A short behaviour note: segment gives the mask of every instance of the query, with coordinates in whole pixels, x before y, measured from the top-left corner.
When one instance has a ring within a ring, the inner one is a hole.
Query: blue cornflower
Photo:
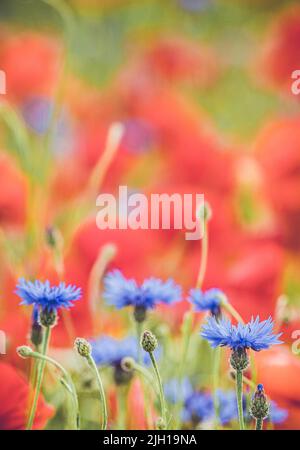
[[[81,298],[81,289],[71,285],[67,285],[62,282],[57,286],[51,286],[48,280],[44,283],[38,280],[33,282],[20,279],[18,284],[16,287],[16,293],[22,300],[21,305],[34,305],[34,314],[37,315],[37,308],[43,310],[41,311],[55,312],[60,308],[68,308],[74,305],[72,302]]]
[[[206,338],[212,347],[223,346],[229,346],[233,351],[240,350],[250,349],[257,351],[268,348],[272,345],[280,344],[283,342],[278,339],[282,333],[275,335],[273,331],[274,324],[270,316],[267,320],[260,322],[258,315],[256,319],[252,318],[250,322],[246,324],[239,323],[238,325],[232,325],[228,319],[222,318],[219,320],[212,316],[207,318],[207,323],[203,325],[201,335],[205,340]]]
[[[104,280],[104,297],[107,303],[107,304],[116,306],[118,308],[122,308],[130,305],[136,308],[146,310],[154,307],[159,303],[170,304],[181,299],[181,288],[170,279],[165,282],[155,278],[148,278],[139,286],[134,279],[126,279],[119,270],[114,270],[107,275]],[[144,320],[143,316],[140,321]]]
[[[202,312],[206,311],[210,311],[212,315],[219,316],[220,314],[221,306],[222,302],[226,301],[226,297],[224,293],[220,290],[215,288],[213,288],[204,292],[199,289],[190,289],[188,300],[194,305],[196,311]]]
[[[138,342],[136,338],[132,336],[127,337],[123,339],[116,339],[105,335],[93,340],[90,340],[90,344],[92,345],[92,355],[97,365],[101,366],[119,366],[123,358],[128,357],[132,357],[136,362],[138,359]],[[145,352],[144,359],[145,364],[150,362],[149,355]],[[154,353],[158,355],[157,349]]]
[[[185,399],[184,408],[182,414],[182,420],[185,422],[192,422],[197,423],[203,421],[209,420],[213,417],[214,411],[213,399],[210,393],[202,391],[197,392],[193,392],[190,396]]]

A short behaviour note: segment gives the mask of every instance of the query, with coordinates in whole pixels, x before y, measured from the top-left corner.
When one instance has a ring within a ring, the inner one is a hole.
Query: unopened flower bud
[[[77,351],[81,356],[86,358],[91,355],[92,348],[91,345],[86,339],[77,337],[75,340],[74,346]]]
[[[269,414],[269,404],[267,400],[267,398],[264,392],[263,384],[259,384],[255,393],[252,399],[250,407],[250,413],[253,418],[263,420],[267,418]]]
[[[243,348],[238,348],[232,351],[230,359],[230,363],[232,368],[237,371],[242,371],[246,370],[249,364],[249,358],[246,349],[242,347]]]
[[[145,352],[151,353],[156,349],[158,344],[157,341],[156,337],[149,331],[144,331],[144,332],[142,335],[141,341],[141,345]]]
[[[17,352],[20,357],[25,358],[30,357],[33,352],[33,350],[28,346],[21,346],[17,348]]]

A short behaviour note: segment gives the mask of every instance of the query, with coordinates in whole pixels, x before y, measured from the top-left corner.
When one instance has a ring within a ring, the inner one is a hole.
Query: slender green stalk
[[[256,425],[255,430],[262,430],[263,428],[263,419],[256,419]]]
[[[31,430],[32,428],[36,412],[38,400],[41,389],[44,371],[46,361],[42,360],[38,361],[37,371],[36,384],[34,392],[34,396],[33,401],[28,419],[26,427],[27,430]],[[45,356],[47,352],[50,337],[51,327],[46,327],[43,334],[42,349],[41,354]]]
[[[135,320],[136,327],[137,343],[137,358],[138,364],[141,364],[142,360],[142,355],[141,350],[140,340],[142,332],[143,323]]]
[[[134,370],[143,376],[151,386],[154,390],[159,397],[160,393],[155,380],[149,371],[141,365],[137,363],[134,363]]]
[[[72,398],[75,414],[75,429],[79,429],[80,428],[79,411],[79,407],[76,389],[73,382],[71,377],[64,367],[57,362],[57,361],[52,358],[37,352],[33,352],[28,356],[35,359],[40,360],[47,362],[51,364],[61,371],[66,380],[66,381],[62,382],[63,385],[72,396]]]
[[[215,421],[217,425],[219,421],[219,400],[217,394],[218,389],[219,385],[220,370],[221,356],[221,349],[222,348],[218,347],[214,350],[213,361],[213,396],[215,415]]]
[[[237,320],[237,322],[244,323],[244,321],[240,315],[234,307],[228,302],[222,302],[222,308],[224,308],[233,318]]]
[[[245,428],[244,424],[243,409],[243,397],[242,399],[243,393],[243,372],[237,369],[236,374],[236,392],[237,400],[238,412],[239,424],[240,430],[244,430]]]
[[[92,356],[89,354],[86,358],[91,368],[94,370],[100,394],[101,405],[102,413],[102,425],[101,430],[106,430],[107,429],[108,417],[106,401],[104,390],[101,378],[98,369]]]
[[[159,392],[161,410],[161,414],[163,422],[164,428],[165,430],[166,428],[167,423],[166,416],[166,406],[164,396],[163,387],[161,377],[159,371],[154,354],[150,351],[149,353],[154,370],[156,375]]]

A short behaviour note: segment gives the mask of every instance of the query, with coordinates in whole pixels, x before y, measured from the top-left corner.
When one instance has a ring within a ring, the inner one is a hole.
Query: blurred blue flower
[[[181,7],[191,12],[197,12],[202,11],[208,8],[214,2],[211,0],[179,0],[179,5],[180,3]]]
[[[193,392],[193,388],[191,383],[188,378],[184,378],[181,382],[181,383],[176,379],[172,379],[165,383],[164,386],[164,391],[166,399],[171,403],[174,404],[180,401],[181,397],[182,398],[184,402],[187,398],[191,396]]]
[[[81,289],[71,285],[67,285],[62,282],[57,286],[51,286],[49,281],[43,282],[37,280],[33,282],[24,280],[22,277],[16,287],[16,293],[22,300],[20,304],[23,305],[32,305],[35,307],[34,314],[37,314],[37,308],[41,308],[42,310],[55,311],[61,308],[68,308],[74,305],[72,302],[81,299]]]
[[[210,311],[212,315],[218,316],[220,314],[221,304],[226,298],[225,294],[221,290],[213,288],[204,292],[199,289],[191,289],[189,293],[188,301],[189,301],[193,304],[196,311],[202,312],[206,311]]]
[[[225,391],[218,389],[217,392],[217,399],[219,403],[219,418],[222,425],[229,423],[234,420],[238,418],[238,412],[236,396],[235,390]],[[244,407],[246,407],[246,402],[244,397],[243,401],[244,403]]]
[[[127,151],[133,153],[137,154],[141,154],[147,151],[153,147],[155,143],[156,139],[155,135],[155,131],[151,124],[141,119],[135,118],[131,118],[123,121],[125,128],[124,134],[122,142]]]
[[[146,279],[139,287],[134,279],[126,279],[119,270],[114,270],[107,275],[104,280],[104,298],[109,305],[113,305],[120,308],[130,305],[137,307],[142,307],[146,309],[153,308],[159,303],[170,304],[181,299],[181,288],[170,279],[168,281],[164,282],[159,279],[153,278]]]
[[[270,403],[270,414],[268,418],[269,421],[275,424],[278,424],[283,422],[287,419],[288,415],[288,411],[284,409],[279,407],[276,402],[272,401]]]
[[[42,135],[46,133],[49,127],[54,108],[53,102],[51,102],[48,98],[44,97],[31,97],[23,104],[22,109],[23,118],[29,127],[38,134]]]
[[[185,422],[199,422],[203,421],[208,420],[213,417],[214,411],[213,399],[210,393],[204,392],[198,391],[200,392],[195,392],[186,398],[182,414],[182,420]]]
[[[223,346],[229,346],[232,350],[243,349],[250,349],[257,351],[269,348],[270,346],[283,343],[278,339],[282,334],[273,334],[274,324],[270,316],[267,320],[260,322],[258,316],[256,319],[252,318],[250,322],[246,324],[239,323],[237,326],[231,324],[229,320],[225,318],[218,320],[212,316],[207,319],[207,323],[203,325],[201,335],[205,340],[206,338],[212,347]]]

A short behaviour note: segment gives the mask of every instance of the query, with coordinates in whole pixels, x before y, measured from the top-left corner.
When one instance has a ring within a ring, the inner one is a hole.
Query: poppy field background
[[[202,289],[219,288],[246,322],[257,316],[262,320],[272,317],[283,344],[254,354],[256,380],[264,385],[265,393],[281,410],[280,420],[266,423],[267,428],[300,429],[300,363],[297,340],[300,336],[300,233],[300,96],[292,92],[292,73],[300,68],[300,7],[298,1],[254,0],[2,0],[0,6],[0,69],[6,76],[6,94],[0,94],[0,328],[6,335],[6,353],[0,355],[0,429],[24,429],[32,396],[31,379],[32,363],[16,354],[17,346],[30,344],[31,309],[21,305],[15,288],[20,278],[76,285],[82,289],[82,297],[71,309],[62,312],[52,332],[49,355],[61,363],[71,374],[79,396],[82,428],[99,429],[99,403],[93,378],[88,368],[73,349],[74,338],[82,337],[92,342],[99,338],[104,387],[108,406],[108,428],[113,429],[153,429],[159,414],[158,402],[153,393],[136,374],[120,384],[109,357],[126,341],[122,357],[132,353],[131,337],[136,333],[129,308],[118,309],[108,305],[103,298],[103,281],[108,272],[117,269],[140,284],[149,277],[171,278],[183,288],[180,301],[172,305],[160,304],[149,313],[145,327],[155,333],[159,344],[158,361],[169,409],[174,420],[169,427],[184,429],[204,428],[237,429],[236,419],[225,419],[216,424],[212,417],[188,415],[189,405],[174,399],[174,374],[184,352],[184,316],[191,309],[187,294],[195,286],[203,250],[200,241],[186,241],[182,230],[98,230],[96,223],[96,197],[101,192],[117,194],[119,185],[125,185],[134,193],[203,193],[213,214],[208,224],[208,260]],[[207,313],[194,312],[192,332],[184,373],[190,401],[200,394],[212,395],[213,349],[198,335]],[[34,425],[35,429],[68,429],[65,392],[50,366],[45,373]],[[227,349],[222,351],[219,388],[230,396],[235,386],[229,371]],[[122,124],[123,132],[114,153],[106,162],[107,138],[115,123]],[[245,396],[254,394],[246,385]]]

